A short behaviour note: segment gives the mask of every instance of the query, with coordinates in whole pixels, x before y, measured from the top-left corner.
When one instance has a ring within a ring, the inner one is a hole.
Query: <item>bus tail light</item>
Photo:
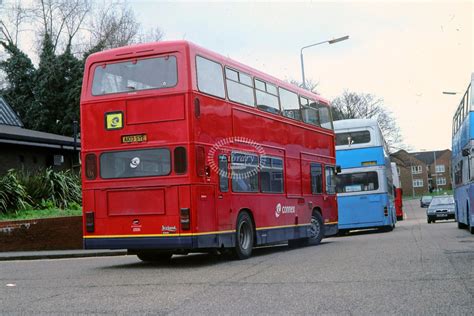
[[[384,215],[387,216],[388,216],[388,208],[386,205],[384,208]]]
[[[95,223],[94,216],[94,212],[87,212],[85,213],[86,227],[86,232],[91,233],[93,233],[95,229]]]
[[[181,208],[180,211],[180,217],[181,229],[184,230],[190,230],[190,209],[188,208]]]
[[[205,151],[204,147],[200,146],[196,147],[196,160],[197,176],[202,177],[206,175],[205,164]]]
[[[97,175],[97,164],[96,155],[94,154],[87,154],[86,157],[85,162],[86,166],[85,171],[86,178],[89,180],[93,180],[96,179]]]

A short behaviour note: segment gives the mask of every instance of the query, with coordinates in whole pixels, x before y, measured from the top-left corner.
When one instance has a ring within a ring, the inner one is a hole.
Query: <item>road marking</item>
[[[5,285],[8,287],[16,287],[16,284],[10,283]]]

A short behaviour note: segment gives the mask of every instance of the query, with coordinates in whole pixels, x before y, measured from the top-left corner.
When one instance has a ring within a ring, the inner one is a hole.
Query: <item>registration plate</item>
[[[437,214],[437,217],[447,217],[447,214]]]
[[[139,134],[135,135],[126,135],[122,136],[122,143],[130,143],[139,142],[143,142],[147,141],[147,135],[145,134]]]

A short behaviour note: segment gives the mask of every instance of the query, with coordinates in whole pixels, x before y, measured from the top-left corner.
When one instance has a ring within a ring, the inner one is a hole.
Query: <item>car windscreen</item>
[[[177,84],[177,62],[175,56],[158,57],[143,59],[137,59],[114,63],[106,63],[100,64],[95,68],[92,87],[92,95],[96,96],[115,93],[172,87]]]
[[[422,199],[423,202],[430,202],[433,198],[430,196],[423,196]]]
[[[145,177],[152,176],[159,176],[168,175],[171,171],[171,155],[169,149],[154,149],[136,150],[109,152],[103,153],[100,157],[100,176],[105,179],[120,178]]]
[[[439,205],[454,204],[454,198],[452,197],[436,197],[434,198],[433,198],[430,205]]]

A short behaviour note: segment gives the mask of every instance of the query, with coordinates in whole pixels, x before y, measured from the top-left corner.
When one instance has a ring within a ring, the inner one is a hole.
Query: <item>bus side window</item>
[[[297,94],[288,90],[281,88],[279,88],[279,93],[281,106],[283,111],[283,115],[290,118],[297,120],[302,120],[300,106],[298,96]]]
[[[221,192],[228,192],[228,186],[229,188],[228,179],[228,161],[227,156],[223,155],[219,155],[219,187]]]
[[[322,173],[322,168],[320,164],[316,164],[312,163],[310,166],[311,186],[313,195],[314,194],[320,194],[323,192]]]
[[[196,56],[197,83],[199,91],[208,94],[222,98],[225,98],[225,92],[223,74],[222,66],[218,63],[202,57],[200,56]]]
[[[325,168],[326,178],[326,193],[329,194],[335,194],[336,192],[336,179],[334,167],[330,166],[326,166]]]

